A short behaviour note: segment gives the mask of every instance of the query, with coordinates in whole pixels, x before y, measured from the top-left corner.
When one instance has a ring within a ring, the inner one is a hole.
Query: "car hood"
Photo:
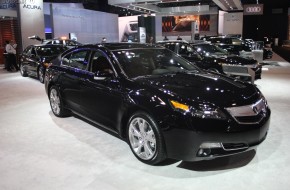
[[[245,105],[250,104],[256,101],[260,96],[258,91],[253,85],[239,81],[220,75],[208,73],[178,73],[174,74],[170,74],[159,76],[150,76],[140,77],[136,79],[141,85],[145,85],[149,88],[154,88],[158,90],[169,98],[176,99],[181,99],[185,101],[194,101],[211,103],[220,107],[227,107]]]
[[[227,61],[225,62],[232,64],[247,65],[252,65],[257,63],[258,62],[254,59],[248,58],[244,58],[239,56],[233,55],[229,55],[231,56],[227,56],[226,58],[220,58]]]
[[[257,63],[257,61],[253,59],[245,58],[233,55],[228,55],[230,56],[218,57],[207,57],[206,59],[209,61],[213,61],[219,63],[229,64],[238,65],[253,65]]]

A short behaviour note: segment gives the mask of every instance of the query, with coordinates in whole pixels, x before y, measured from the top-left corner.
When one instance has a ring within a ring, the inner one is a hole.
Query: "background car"
[[[240,153],[253,149],[265,139],[269,126],[270,110],[266,100],[260,91],[253,85],[221,75],[206,72],[196,67],[190,62],[173,52],[163,47],[144,44],[126,43],[106,43],[102,45],[88,45],[70,49],[54,60],[52,65],[48,69],[45,76],[45,89],[49,99],[52,111],[56,117],[65,117],[73,113],[98,126],[103,127],[112,133],[127,141],[135,157],[146,164],[157,164],[167,158],[172,158],[180,160],[192,161],[208,159]]]
[[[262,66],[258,64],[257,60],[247,58],[243,58],[235,55],[231,55],[226,51],[212,44],[205,43],[193,44],[183,41],[166,41],[157,43],[177,53],[186,59],[190,61],[195,63],[200,68],[224,74],[223,66],[227,65],[242,66],[248,67],[253,70],[255,73],[254,79],[261,79]],[[239,75],[236,70],[235,74],[240,77],[242,75],[244,75],[244,72]],[[243,79],[248,80],[249,77],[242,77]]]
[[[33,76],[38,78],[41,83],[45,82],[44,81],[44,76],[46,69],[50,64],[51,60],[55,58],[60,54],[66,50],[68,49],[68,48],[62,45],[29,45],[20,55],[20,72],[23,77],[29,76]]]
[[[226,50],[230,53],[238,55],[242,57],[249,58],[254,58],[254,54],[252,52],[254,44],[254,41],[253,41],[249,39],[243,40],[239,38],[231,37],[219,36],[217,37],[211,37],[207,39],[206,40],[211,43],[216,45]],[[263,59],[268,59],[272,58],[273,53],[271,49],[272,48],[264,47],[264,46],[260,48],[263,49]]]
[[[59,45],[68,46],[66,47],[71,48],[82,45],[82,44],[74,40],[67,39],[63,39],[59,38],[60,39],[53,39],[43,40],[43,42],[41,43],[46,44],[61,44]]]
[[[66,46],[69,48],[71,48],[82,45],[81,43],[75,40],[67,39],[58,38],[52,39],[43,39],[36,35],[28,37],[29,39],[36,40],[41,42],[41,44],[56,44]]]
[[[233,65],[244,66],[248,67],[254,71],[255,73],[255,79],[261,79],[262,69],[262,65],[258,63],[258,61],[252,58],[246,58],[238,56],[234,54],[232,54],[225,50],[215,45],[207,43],[199,43],[195,44],[191,44],[194,49],[205,57],[209,57],[209,59],[214,59],[211,61],[216,62],[223,63],[223,65],[227,64],[228,65]]]

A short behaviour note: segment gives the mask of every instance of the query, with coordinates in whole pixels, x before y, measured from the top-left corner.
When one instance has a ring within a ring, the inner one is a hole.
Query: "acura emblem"
[[[255,113],[258,114],[259,112],[258,108],[256,107],[258,106],[253,106],[253,108],[252,108]]]

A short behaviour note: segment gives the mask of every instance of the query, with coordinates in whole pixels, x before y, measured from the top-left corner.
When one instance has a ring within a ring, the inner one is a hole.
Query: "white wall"
[[[224,32],[224,14],[228,12],[223,11],[219,11],[218,27],[218,34],[223,34]]]
[[[224,35],[229,34],[242,34],[243,30],[243,13],[241,12],[239,13],[225,13],[224,16],[224,22],[223,33]]]
[[[69,38],[69,33],[75,33],[79,42],[82,43],[100,43],[103,37],[106,37],[107,42],[118,42],[119,37],[118,28],[118,15],[102,12],[87,10],[83,9],[58,6],[52,3],[52,10],[51,17],[52,15],[53,26],[52,24],[54,38],[61,37],[65,37]]]

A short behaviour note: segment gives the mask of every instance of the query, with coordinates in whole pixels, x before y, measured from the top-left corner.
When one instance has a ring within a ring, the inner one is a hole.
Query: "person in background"
[[[149,44],[151,44],[151,46],[154,42],[154,37],[152,35],[149,39]]]
[[[102,43],[106,43],[106,37],[104,37],[103,36],[101,44]]]
[[[182,39],[178,34],[177,40],[182,40]]]
[[[7,53],[7,71],[11,71],[12,69],[13,66],[18,72],[19,68],[16,62],[16,50],[17,44],[14,43],[12,39],[7,45],[6,43],[5,49]]]
[[[8,54],[6,50],[6,46],[10,43],[9,42],[7,39],[5,42],[4,51],[3,55],[5,60],[4,67],[4,69],[8,70]]]

